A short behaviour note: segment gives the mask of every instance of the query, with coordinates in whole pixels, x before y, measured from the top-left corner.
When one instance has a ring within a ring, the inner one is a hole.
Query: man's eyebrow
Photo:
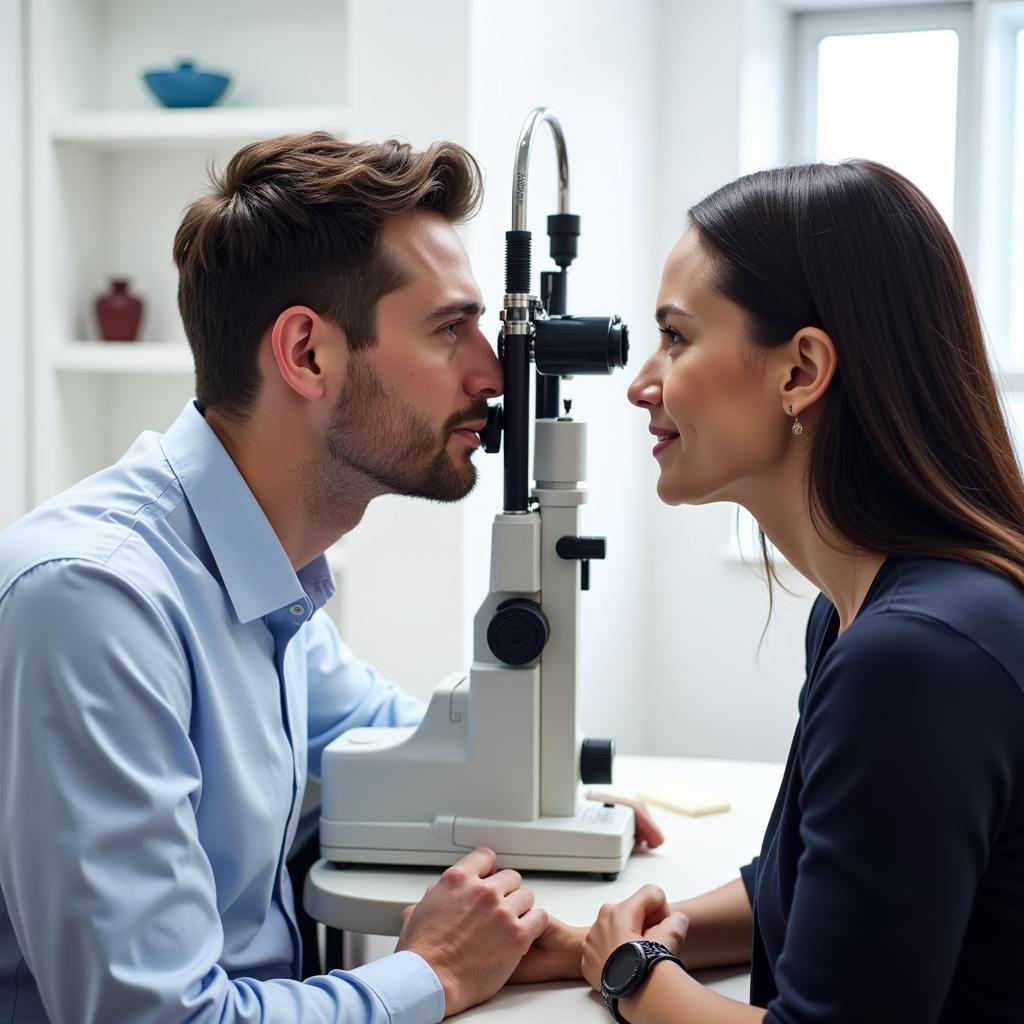
[[[435,321],[458,315],[469,316],[482,316],[487,308],[473,301],[458,300],[435,309],[428,313],[423,319],[427,322]]]
[[[656,321],[661,325],[670,316],[680,316],[690,318],[694,318],[692,314],[673,304],[664,304],[657,309],[655,316]]]

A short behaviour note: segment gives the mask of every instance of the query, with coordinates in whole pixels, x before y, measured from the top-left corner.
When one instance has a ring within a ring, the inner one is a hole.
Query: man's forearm
[[[743,882],[738,878],[724,886],[694,898],[673,903],[671,909],[682,911],[689,919],[689,926],[682,950],[682,957],[688,970],[717,966],[735,965],[749,962],[752,942],[752,911]]]

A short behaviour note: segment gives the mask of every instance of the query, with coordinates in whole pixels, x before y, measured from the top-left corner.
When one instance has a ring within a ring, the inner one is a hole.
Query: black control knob
[[[508,665],[525,665],[539,658],[548,640],[550,633],[549,621],[541,608],[535,601],[524,598],[515,598],[503,602],[498,606],[488,626],[487,637],[488,646],[497,659]]]
[[[581,781],[585,784],[610,784],[612,780],[612,766],[614,758],[614,740],[585,738],[582,742],[580,756],[580,773]]]
[[[578,559],[585,560],[606,558],[606,538],[600,537],[584,537],[562,536],[556,543],[556,553],[562,558],[568,560]]]

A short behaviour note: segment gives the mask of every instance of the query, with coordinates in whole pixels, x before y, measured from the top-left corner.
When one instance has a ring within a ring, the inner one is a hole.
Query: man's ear
[[[835,347],[829,335],[820,328],[802,328],[780,349],[776,350],[782,362],[780,396],[783,403],[783,411],[790,416],[799,416],[818,402],[828,388],[838,367],[838,361]]]
[[[333,328],[311,309],[303,306],[292,306],[280,313],[271,330],[271,349],[277,369],[283,381],[298,395],[308,400],[323,399],[330,391],[338,389],[339,381],[334,379],[344,372],[347,343],[339,328]]]

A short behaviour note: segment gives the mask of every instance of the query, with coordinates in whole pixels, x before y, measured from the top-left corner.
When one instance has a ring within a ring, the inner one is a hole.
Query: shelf
[[[58,371],[64,373],[135,374],[163,375],[168,374],[193,375],[193,363],[191,353],[186,344],[170,342],[124,342],[76,341],[62,345],[52,353],[52,366]]]
[[[216,107],[197,109],[160,109],[133,111],[100,111],[65,114],[50,120],[50,135],[54,142],[70,143],[107,151],[139,150],[170,147],[204,146],[221,141],[238,144],[279,135],[325,130],[337,135],[345,133],[350,121],[348,110],[338,107]]]

